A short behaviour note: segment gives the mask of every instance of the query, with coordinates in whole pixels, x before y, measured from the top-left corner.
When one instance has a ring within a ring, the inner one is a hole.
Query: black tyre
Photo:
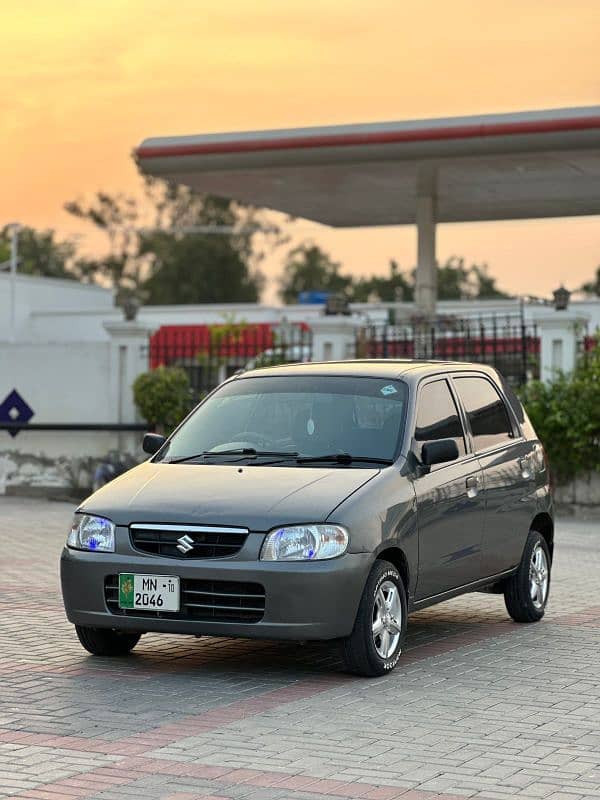
[[[387,561],[377,560],[368,577],[360,603],[353,631],[351,635],[342,641],[342,656],[345,667],[349,672],[367,677],[374,677],[384,675],[395,667],[400,657],[406,633],[407,619],[407,604],[406,591],[401,577],[395,566]]]
[[[106,656],[110,657],[127,655],[133,649],[140,639],[141,634],[120,632],[108,629],[95,628],[76,625],[75,629],[81,645],[90,653],[97,656]]]
[[[520,623],[536,622],[544,616],[550,588],[551,566],[551,558],[546,541],[540,533],[532,530],[527,539],[518,571],[507,580],[504,593],[506,607],[513,620]]]

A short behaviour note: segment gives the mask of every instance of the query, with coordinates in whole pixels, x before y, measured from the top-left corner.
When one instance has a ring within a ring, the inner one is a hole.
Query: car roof
[[[483,364],[451,361],[402,359],[359,359],[353,360],[318,362],[294,363],[250,369],[236,376],[241,378],[295,375],[361,377],[420,379],[430,374],[436,374],[447,372],[475,370],[496,377],[495,370]]]

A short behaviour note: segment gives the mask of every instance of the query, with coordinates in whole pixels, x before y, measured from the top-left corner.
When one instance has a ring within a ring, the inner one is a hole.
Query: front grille
[[[181,597],[181,610],[176,613],[122,609],[118,606],[119,582],[118,575],[108,575],[105,579],[104,589],[106,605],[110,612],[115,615],[197,621],[217,621],[247,623],[259,622],[264,617],[265,603],[265,591],[262,585],[255,583],[186,579],[180,579]]]
[[[247,529],[223,528],[205,526],[149,525],[135,524],[130,527],[130,535],[132,546],[137,550],[152,555],[183,559],[199,559],[228,557],[234,555],[240,551],[246,540],[248,533]],[[178,549],[178,543],[184,536],[190,549],[186,553]]]

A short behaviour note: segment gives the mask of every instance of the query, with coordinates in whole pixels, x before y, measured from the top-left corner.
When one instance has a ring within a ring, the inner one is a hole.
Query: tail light
[[[539,447],[543,464],[543,468],[547,471],[549,487],[551,493],[555,492],[554,491],[555,485],[554,475],[551,468],[545,449],[541,443]]]

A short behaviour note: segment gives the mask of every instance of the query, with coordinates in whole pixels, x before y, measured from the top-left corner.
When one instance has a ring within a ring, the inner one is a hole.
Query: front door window
[[[455,403],[446,380],[438,380],[425,385],[419,395],[417,419],[414,437],[415,443],[415,455],[421,460],[421,453],[423,445],[429,442],[444,439],[453,439],[457,445],[459,457],[465,456],[465,442],[463,429]]]

